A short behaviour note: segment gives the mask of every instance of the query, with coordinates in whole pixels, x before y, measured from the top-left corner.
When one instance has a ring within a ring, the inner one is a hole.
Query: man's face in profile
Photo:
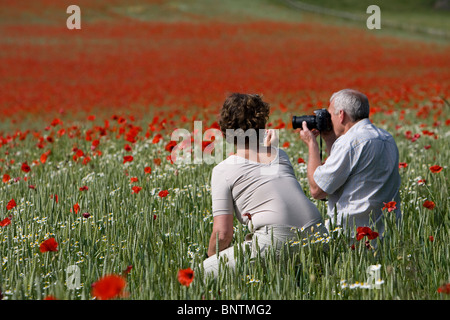
[[[328,112],[329,112],[331,116],[331,120],[333,125],[333,129],[336,136],[336,137],[340,137],[338,136],[342,135],[343,131],[341,128],[342,126],[340,122],[339,113],[335,115],[334,100],[332,100],[328,108]]]

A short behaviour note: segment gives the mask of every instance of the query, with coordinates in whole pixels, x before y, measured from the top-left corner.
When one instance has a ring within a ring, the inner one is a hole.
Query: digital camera
[[[306,121],[307,126],[309,130],[316,129],[320,132],[324,132],[331,131],[333,127],[331,120],[331,116],[327,109],[320,109],[314,111],[315,115],[293,116],[292,121],[292,126],[294,130],[298,128],[302,129],[302,125],[303,121]]]

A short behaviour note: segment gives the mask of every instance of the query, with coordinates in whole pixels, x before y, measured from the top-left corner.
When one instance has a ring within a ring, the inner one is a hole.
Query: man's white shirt
[[[373,226],[381,235],[384,231],[384,225],[382,219],[382,209],[385,202],[396,201],[397,210],[388,214],[395,214],[397,219],[401,218],[399,189],[401,180],[398,169],[399,153],[394,138],[388,132],[373,125],[369,119],[363,119],[354,124],[347,132],[336,140],[325,163],[317,168],[313,176],[315,181],[320,188],[328,194],[328,214],[334,222],[335,208],[337,212],[336,220],[338,224],[342,223],[350,228],[362,226]]]

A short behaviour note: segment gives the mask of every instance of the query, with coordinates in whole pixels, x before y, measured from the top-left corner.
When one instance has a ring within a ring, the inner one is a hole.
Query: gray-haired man
[[[316,199],[323,199],[328,197],[328,215],[334,221],[351,229],[367,225],[382,235],[384,231],[383,211],[384,204],[395,200],[397,209],[389,214],[395,214],[398,222],[401,217],[399,191],[401,181],[398,170],[399,156],[398,149],[393,138],[388,132],[373,125],[369,119],[369,102],[365,95],[355,90],[345,89],[332,94],[328,111],[331,115],[333,130],[329,132],[322,132],[322,136],[326,144],[326,149],[328,156],[324,164],[321,164],[318,144],[316,138],[319,132],[309,131],[304,121],[300,136],[308,147],[309,156],[307,166],[307,175],[312,197]]]

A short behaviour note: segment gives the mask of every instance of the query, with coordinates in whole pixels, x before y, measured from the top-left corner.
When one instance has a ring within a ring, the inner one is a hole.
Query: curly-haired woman
[[[235,247],[231,245],[233,237],[233,226],[234,214],[239,222],[248,225],[251,233],[246,236],[242,249],[249,248],[252,257],[264,257],[272,247],[278,256],[282,250],[293,253],[295,248],[289,244],[311,235],[311,228],[314,234],[326,238],[328,231],[324,226],[322,218],[317,208],[305,195],[296,177],[288,155],[282,150],[275,147],[276,140],[266,141],[267,147],[263,146],[266,123],[269,117],[270,107],[259,95],[251,94],[232,93],[225,101],[220,113],[219,125],[227,141],[235,144],[236,153],[228,157],[213,168],[211,180],[213,227],[208,249],[208,258],[202,263],[206,274],[217,276],[221,259],[225,261],[230,269],[234,269],[236,261]]]

